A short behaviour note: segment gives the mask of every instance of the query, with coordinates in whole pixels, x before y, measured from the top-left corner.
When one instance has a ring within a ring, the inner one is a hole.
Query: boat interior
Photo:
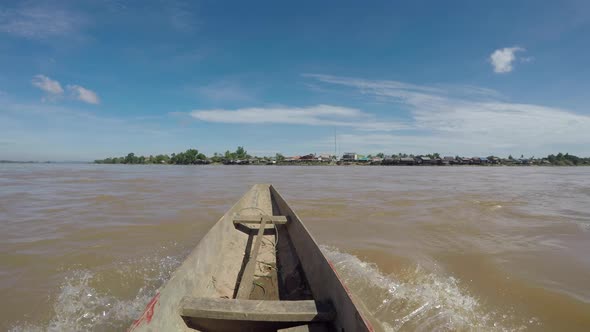
[[[218,264],[233,264],[239,267],[237,271],[220,270],[212,277],[217,296],[196,297],[191,295],[183,297],[179,306],[180,315],[188,327],[201,331],[331,331],[336,314],[330,299],[325,298],[321,300],[314,299],[312,283],[325,282],[329,280],[309,280],[304,270],[312,271],[315,265],[326,265],[325,259],[321,260],[319,249],[296,216],[270,185],[250,191],[221,221],[229,226],[224,231],[232,234],[223,237],[229,244],[223,247],[224,252]],[[315,287],[330,287],[319,284]]]

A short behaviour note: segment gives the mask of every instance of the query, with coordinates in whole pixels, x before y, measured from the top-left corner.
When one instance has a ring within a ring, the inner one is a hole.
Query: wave
[[[84,270],[76,270],[70,271],[60,288],[53,304],[53,316],[47,324],[19,323],[11,328],[11,332],[46,331],[50,332],[65,331],[103,331],[126,330],[134,320],[138,318],[158,289],[169,277],[171,273],[181,262],[177,258],[169,256],[163,257],[154,256],[140,259],[136,261],[121,262],[116,270],[115,280],[119,281],[119,286],[131,280],[141,280],[141,286],[130,299],[116,294],[103,285],[104,277],[101,273]]]
[[[342,279],[356,296],[361,299],[371,315],[378,321],[382,330],[389,331],[446,331],[469,330],[504,331],[519,331],[527,326],[507,327],[504,321],[508,316],[492,312],[487,312],[477,300],[461,287],[457,279],[428,272],[419,266],[395,276],[387,276],[381,273],[375,264],[365,262],[354,256],[332,247],[322,246],[322,250],[338,271]],[[135,280],[140,287],[132,296],[121,295],[107,287],[105,279],[109,279],[104,273],[81,270],[71,270],[61,286],[53,302],[53,317],[45,324],[20,323],[9,330],[13,332],[28,331],[81,331],[85,330],[100,331],[124,330],[142,313],[145,306],[155,294],[157,289],[169,278],[171,273],[181,262],[181,258],[169,256],[161,257],[157,255],[133,261],[119,263],[114,276],[109,277],[122,289],[136,285]]]
[[[355,295],[363,300],[365,306],[373,317],[380,322],[382,329],[386,331],[455,331],[459,330],[516,331],[526,329],[526,326],[508,327],[505,321],[509,315],[486,311],[476,298],[461,287],[458,280],[450,276],[446,277],[429,272],[418,266],[399,275],[393,276],[387,276],[381,273],[375,264],[365,262],[353,255],[342,252],[335,248],[322,246],[322,250],[338,271],[341,277]]]

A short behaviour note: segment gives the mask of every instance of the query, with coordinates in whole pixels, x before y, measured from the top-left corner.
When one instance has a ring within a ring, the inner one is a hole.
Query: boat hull
[[[225,299],[229,300],[242,297],[239,293],[241,283],[246,277],[248,256],[252,254],[256,257],[256,269],[253,289],[248,291],[247,298],[253,300],[297,301],[310,300],[331,303],[336,314],[330,325],[335,331],[372,331],[371,324],[364,318],[357,301],[353,301],[353,296],[339,278],[334,268],[324,255],[311,235],[297,216],[273,186],[266,184],[257,184],[252,187],[208,232],[166,283],[161,287],[140,318],[130,327],[130,331],[177,331],[214,330],[209,327],[188,326],[187,321],[181,317],[179,306],[183,297]],[[261,231],[261,245],[254,240],[260,229],[233,223],[236,218],[253,218],[261,215],[272,216],[285,216],[288,222],[268,227]],[[243,323],[234,326],[242,330],[257,330],[255,323],[251,329]],[[281,328],[285,325],[268,325],[270,330]],[[261,249],[253,253],[256,244]],[[231,326],[218,330],[232,330]]]

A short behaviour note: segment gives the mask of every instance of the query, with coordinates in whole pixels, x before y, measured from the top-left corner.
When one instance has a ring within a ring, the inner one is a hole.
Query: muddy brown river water
[[[0,330],[41,331],[124,330],[143,310],[150,298],[211,226],[255,183],[272,183],[301,218],[355,294],[359,296],[386,331],[557,331],[590,331],[590,167],[343,167],[79,165],[75,164],[0,164]]]

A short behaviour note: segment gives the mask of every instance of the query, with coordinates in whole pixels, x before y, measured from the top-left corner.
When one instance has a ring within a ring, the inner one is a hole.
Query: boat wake
[[[369,313],[379,321],[382,331],[437,331],[466,330],[511,331],[521,330],[525,328],[506,328],[502,322],[503,315],[486,312],[476,299],[460,288],[457,280],[451,277],[444,278],[425,271],[419,267],[402,275],[390,276],[383,275],[374,264],[364,262],[356,257],[332,247],[321,246],[322,251],[337,269],[340,276],[355,295],[362,300]],[[46,324],[19,323],[9,331],[100,331],[125,330],[142,312],[159,287],[168,279],[171,273],[182,262],[183,256],[176,257],[155,255],[130,262],[121,262],[114,271],[106,272],[83,270],[73,270],[65,280],[53,300],[53,316]]]
[[[332,247],[320,246],[323,252],[336,268],[340,276],[357,298],[362,300],[369,313],[381,324],[381,328],[386,331],[453,331],[462,330],[513,331],[524,330],[525,326],[508,328],[505,323],[508,315],[492,312],[487,312],[476,299],[461,288],[458,281],[452,277],[443,277],[426,271],[419,266],[414,269],[395,276],[385,276],[378,269],[376,265],[362,261],[355,256],[340,251]]]
[[[92,272],[88,270],[77,270],[71,271],[62,284],[53,302],[53,316],[47,324],[20,323],[8,331],[14,332],[27,331],[116,331],[126,330],[134,320],[138,318],[144,310],[146,305],[155,294],[157,289],[168,279],[172,271],[181,264],[181,257],[170,257],[152,256],[129,262],[121,262],[113,272]],[[133,294],[122,294],[129,290],[124,286],[134,289],[139,289]]]

